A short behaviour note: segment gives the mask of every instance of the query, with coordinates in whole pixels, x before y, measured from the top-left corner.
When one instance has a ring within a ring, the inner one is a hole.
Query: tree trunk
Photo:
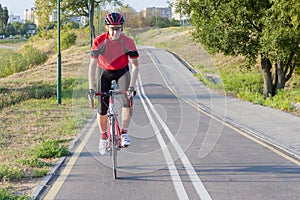
[[[278,89],[284,89],[285,85],[285,76],[284,69],[283,71],[284,66],[282,62],[281,61],[278,65],[277,71],[278,71],[277,75],[278,77],[278,81],[276,87],[276,93]]]
[[[264,57],[261,58],[261,63],[263,78],[264,81],[263,94],[266,98],[267,97],[270,95],[273,96],[275,95],[273,88],[272,81],[272,72],[271,74],[272,65],[269,59]]]

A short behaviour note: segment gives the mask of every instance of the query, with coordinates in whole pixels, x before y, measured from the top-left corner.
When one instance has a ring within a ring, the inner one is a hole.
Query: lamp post
[[[94,29],[93,24],[94,8],[93,9],[94,4],[94,0],[88,0],[88,4],[89,20],[90,36],[90,46],[92,46],[93,40],[93,35],[94,31],[93,33]]]
[[[57,22],[58,32],[57,45],[58,43],[57,50],[58,54],[57,55],[57,103],[60,104],[61,104],[61,59],[60,42],[60,1],[62,0],[57,0]]]
[[[101,6],[99,3],[98,10],[98,34],[100,35],[102,32],[102,13]]]

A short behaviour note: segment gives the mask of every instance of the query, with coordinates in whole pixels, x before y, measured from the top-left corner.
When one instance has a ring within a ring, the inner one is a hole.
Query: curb
[[[31,199],[37,200],[40,198],[42,194],[49,185],[48,184],[53,177],[57,174],[57,172],[65,161],[69,156],[62,156],[56,163],[54,167],[51,170],[43,179],[39,184],[37,188],[31,193],[30,198]],[[81,130],[77,136],[68,147],[69,151],[73,150],[74,148],[78,143],[82,137],[86,132],[96,115],[97,114],[93,114],[93,116],[89,119],[85,125]]]

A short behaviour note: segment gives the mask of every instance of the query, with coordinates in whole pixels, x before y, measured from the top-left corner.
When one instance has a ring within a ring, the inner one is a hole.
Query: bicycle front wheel
[[[113,175],[114,179],[117,179],[117,144],[115,128],[116,124],[115,123],[115,119],[116,118],[112,117],[111,126],[110,125],[111,133],[110,131],[111,135],[111,143],[112,163]]]

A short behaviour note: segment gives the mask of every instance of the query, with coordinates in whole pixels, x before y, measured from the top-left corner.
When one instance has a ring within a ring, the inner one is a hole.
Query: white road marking
[[[145,97],[144,93],[143,95],[142,95],[138,87],[137,91],[139,95],[141,98],[140,99],[141,101],[147,116],[153,128],[156,135],[158,141],[160,145],[167,164],[175,189],[177,193],[178,198],[181,200],[185,199],[189,199],[180,177],[177,170],[169,151],[166,144],[163,139],[160,133],[159,129],[150,113],[149,109],[148,109],[143,97]]]
[[[62,186],[66,180],[66,179],[70,173],[75,163],[80,155],[80,154],[87,143],[93,132],[94,131],[97,124],[97,120],[95,120],[91,128],[89,128],[88,132],[85,136],[82,142],[81,141],[71,157],[66,166],[52,186],[43,199],[55,199],[55,197],[58,193]]]
[[[146,100],[153,113],[165,131],[171,143],[172,143],[176,150],[191,180],[193,184],[195,189],[197,192],[200,198],[204,200],[210,200],[211,198],[208,192],[204,186],[202,182],[195,171],[192,165],[185,154],[183,150],[176,140],[168,127],[157,112],[153,105],[147,97],[142,86],[143,85],[140,77],[140,75],[138,80],[141,88],[142,94],[142,95]],[[158,70],[160,71],[156,63],[153,59],[151,55],[147,52],[147,53]]]

